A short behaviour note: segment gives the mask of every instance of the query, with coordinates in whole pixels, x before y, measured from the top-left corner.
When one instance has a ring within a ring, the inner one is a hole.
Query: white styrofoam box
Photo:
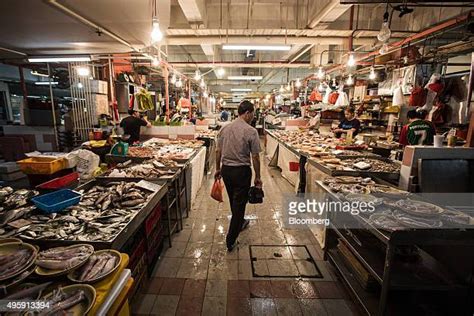
[[[209,126],[207,125],[196,125],[195,128],[196,131],[205,131],[209,130]]]
[[[109,104],[107,95],[101,94],[93,94],[95,107],[96,107],[96,113],[99,117],[100,114],[110,114],[109,108]]]
[[[141,127],[141,134],[144,135],[150,135],[155,136],[160,135],[168,135],[169,133],[169,126],[153,126],[149,128],[147,127]]]
[[[5,162],[0,164],[0,173],[2,174],[6,174],[16,172],[20,170],[16,162]]]
[[[103,94],[108,94],[108,83],[107,81],[97,80],[92,80],[90,81],[91,87],[91,91],[92,93]]]
[[[195,133],[195,125],[190,125],[186,126],[170,126],[170,134],[173,129],[176,128],[176,134],[181,135],[194,135]]]

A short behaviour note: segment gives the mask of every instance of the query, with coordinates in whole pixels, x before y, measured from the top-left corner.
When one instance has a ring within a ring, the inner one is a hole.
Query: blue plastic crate
[[[54,192],[35,197],[30,200],[41,210],[46,213],[56,213],[61,211],[70,206],[75,205],[79,203],[81,198],[81,194],[75,191],[68,189],[63,189]]]

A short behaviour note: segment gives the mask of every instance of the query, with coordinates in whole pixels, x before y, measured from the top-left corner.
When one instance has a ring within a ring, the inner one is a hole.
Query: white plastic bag
[[[95,170],[99,167],[100,161],[100,157],[92,152],[88,150],[83,149],[79,149],[70,153],[68,158],[77,161],[77,171],[79,174],[81,180],[87,180],[92,178]]]

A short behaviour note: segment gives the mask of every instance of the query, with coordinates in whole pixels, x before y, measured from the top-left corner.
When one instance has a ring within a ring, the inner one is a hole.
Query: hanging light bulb
[[[382,55],[387,53],[388,51],[388,46],[385,42],[381,47],[379,51],[380,54]]]
[[[205,88],[206,85],[203,79],[201,79],[200,86],[201,88]]]
[[[170,80],[171,85],[172,84],[175,84],[177,80],[176,75],[177,74],[173,74]]]
[[[175,85],[177,88],[181,88],[183,85],[181,78],[180,78],[176,81]]]
[[[334,86],[335,88],[336,84],[336,78],[333,78],[332,81],[332,86]]]
[[[376,77],[376,75],[374,67],[372,66],[370,70],[369,78],[370,80],[374,80]]]
[[[203,93],[203,97],[206,98],[208,97],[208,93],[206,89]]]
[[[324,91],[324,87],[322,82],[321,81],[318,87],[318,91],[320,92],[323,92]]]
[[[298,78],[295,83],[295,86],[298,88],[300,88],[302,84],[299,78]]]
[[[279,90],[280,93],[282,93],[286,90],[285,89],[283,86],[282,84]]]
[[[352,85],[354,83],[353,79],[352,74],[349,74],[348,79],[347,77],[346,84],[348,85]]]
[[[221,67],[218,69],[217,70],[217,75],[220,77],[224,76],[225,72],[225,69]]]
[[[152,60],[152,62],[151,63],[153,67],[155,67],[159,66],[159,62],[160,63],[158,58],[157,57],[153,57]]]
[[[83,84],[80,82],[78,83],[77,84],[77,88],[82,89],[83,88]]]
[[[351,52],[350,54],[347,62],[347,64],[349,67],[353,67],[356,63],[355,57],[354,56]]]
[[[322,66],[319,66],[318,72],[317,74],[317,78],[319,79],[323,79],[325,74],[324,70]]]
[[[403,59],[404,64],[408,64],[409,60],[408,56],[404,56]]]
[[[382,42],[385,42],[389,40],[391,35],[391,31],[389,27],[389,23],[387,22],[383,22],[380,31],[377,36],[377,39]]]
[[[289,91],[291,90],[291,86],[289,82],[286,87],[286,90]]]
[[[160,29],[159,22],[157,17],[153,17],[152,23],[151,40],[152,44],[154,44],[161,41],[163,37],[163,34]]]
[[[200,71],[198,70],[196,70],[194,78],[196,81],[199,81],[201,78],[202,77]]]

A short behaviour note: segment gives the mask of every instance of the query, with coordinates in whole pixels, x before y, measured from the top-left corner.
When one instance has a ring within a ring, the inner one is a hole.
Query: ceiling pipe
[[[311,64],[308,62],[290,63],[278,61],[270,61],[266,62],[209,62],[171,62],[167,63],[170,67],[177,68],[195,68],[197,64],[201,68],[214,68],[218,66],[226,68],[274,68],[278,69],[285,68],[306,68]],[[149,63],[141,62],[134,64],[141,65],[149,65]]]

